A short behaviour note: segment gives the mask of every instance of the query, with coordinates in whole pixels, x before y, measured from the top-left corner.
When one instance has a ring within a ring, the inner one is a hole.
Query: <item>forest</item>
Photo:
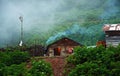
[[[39,2],[35,2],[31,3],[31,6],[30,5],[28,1],[25,1],[27,7],[32,7],[30,8],[26,8],[24,4],[23,6],[24,6],[23,10],[24,16],[23,16],[25,21],[23,21],[24,31],[23,41],[24,45],[30,46],[36,44],[40,44],[44,46],[49,44],[61,38],[62,37],[68,37],[84,45],[95,45],[97,41],[104,40],[105,40],[105,36],[103,31],[102,28],[104,25],[105,24],[116,24],[120,23],[120,1],[118,0],[90,0],[92,1],[86,0],[77,0],[79,1],[67,0],[55,1],[49,2],[48,0],[44,0],[43,2],[42,0],[43,6],[44,7],[40,7],[36,10],[34,6],[36,4],[39,6]],[[16,46],[19,44],[20,38],[20,29],[18,29],[19,22],[15,20],[7,23],[7,19],[2,22],[1,23],[2,27],[0,28],[1,32],[4,31],[1,33],[0,42],[0,46],[3,47],[12,46]],[[22,5],[22,1],[18,2],[14,1],[12,1],[13,4],[18,3],[18,5]],[[3,12],[3,15],[1,14],[3,19],[7,18],[6,16],[4,17],[5,14]],[[11,28],[14,27],[14,28],[12,31]],[[1,10],[4,12],[5,9]],[[4,2],[1,6],[3,5],[4,7]],[[10,26],[7,28],[8,24]],[[3,32],[5,31],[6,29],[6,32]],[[51,6],[49,7],[46,6]],[[13,22],[16,21],[15,23]],[[12,25],[17,25],[15,26]],[[5,24],[6,22],[6,26]]]
[[[54,25],[56,25],[51,29],[47,31],[49,32],[40,32],[39,29],[40,29],[39,27],[35,28],[33,28],[29,34],[25,36],[26,43],[28,44],[32,44],[35,40],[39,43],[44,45],[49,44],[54,41],[60,39],[62,37],[68,37],[84,45],[95,45],[97,41],[105,40],[105,35],[103,30],[102,29],[105,23],[106,24],[115,24],[120,23],[120,14],[119,8],[120,10],[119,0],[103,0],[99,1],[93,0],[90,2],[87,1],[89,0],[84,1],[84,3],[79,1],[65,0],[62,6],[64,6],[64,10],[63,8],[59,8],[55,14],[55,19],[57,20]],[[94,5],[94,1],[96,2]]]

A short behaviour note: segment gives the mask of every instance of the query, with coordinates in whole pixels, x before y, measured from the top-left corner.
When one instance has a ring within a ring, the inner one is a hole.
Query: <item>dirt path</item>
[[[51,63],[52,68],[53,70],[54,76],[63,76],[63,74],[65,63],[65,58],[63,57],[49,57],[44,59],[46,60],[46,61]]]

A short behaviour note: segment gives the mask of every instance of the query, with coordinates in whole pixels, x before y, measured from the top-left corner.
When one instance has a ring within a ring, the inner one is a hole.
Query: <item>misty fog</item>
[[[49,32],[50,29],[54,28],[55,25],[59,23],[62,23],[63,20],[69,20],[73,18],[73,19],[80,15],[82,15],[84,16],[82,20],[80,20],[81,23],[84,22],[85,15],[87,15],[88,14],[83,12],[86,11],[90,11],[96,8],[101,8],[100,3],[104,2],[104,0],[0,0],[0,46],[6,46],[8,44],[12,44],[12,42],[17,43],[19,43],[20,37],[20,25],[21,23],[19,19],[20,16],[23,16],[23,22],[24,32],[28,32],[32,29],[35,28],[39,28],[39,31],[42,32]],[[111,1],[113,0],[107,0],[105,5],[109,7],[112,6],[112,8],[108,9],[109,12],[114,15],[117,12],[118,8],[114,7],[114,2],[117,0]],[[104,18],[104,16],[110,16],[106,10],[105,10],[102,15],[102,12],[100,18]],[[79,7],[78,11],[82,9],[79,14],[77,14],[78,10],[77,12],[76,7]],[[111,5],[107,5],[110,1]],[[114,12],[111,11],[111,9],[114,9]],[[71,11],[71,9],[73,10],[75,11]],[[67,10],[67,14],[66,12]],[[108,15],[105,15],[106,14]]]

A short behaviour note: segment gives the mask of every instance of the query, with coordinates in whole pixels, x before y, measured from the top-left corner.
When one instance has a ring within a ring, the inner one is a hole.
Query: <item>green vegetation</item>
[[[54,27],[53,27],[46,32],[46,31],[41,32],[39,27],[31,29],[29,32],[30,33],[25,34],[25,40],[28,45],[34,44],[34,42],[37,38],[37,42],[41,44],[45,45],[47,40],[49,40],[50,37],[54,38],[50,40],[48,44],[64,36],[69,37],[77,41],[78,42],[82,43],[84,45],[95,45],[97,41],[102,40],[104,40],[104,33],[102,29],[103,25],[106,24],[114,24],[120,23],[120,14],[119,16],[120,10],[120,4],[119,0],[99,0],[101,1],[95,0],[91,0],[91,2],[89,2],[89,0],[74,1],[74,2],[71,0],[64,0],[61,5],[63,5],[56,10],[58,11],[54,13],[55,15],[55,20],[58,20],[54,23]],[[73,29],[76,24],[79,27],[74,29]]]
[[[55,9],[53,13],[46,12],[44,18],[41,17],[42,14],[40,12],[37,17],[36,17],[37,11],[34,11],[36,14],[35,13],[31,14],[30,18],[28,17],[30,19],[34,19],[30,21],[32,22],[27,22],[30,24],[26,25],[25,23],[24,31],[25,29],[24,34],[23,43],[26,45],[30,46],[36,44],[46,45],[46,42],[49,41],[49,43],[48,44],[64,36],[69,37],[83,44],[84,45],[95,45],[97,41],[102,40],[104,40],[104,33],[102,29],[103,25],[106,24],[116,24],[120,23],[120,0],[90,0],[92,1],[86,0],[81,0],[77,1],[69,0],[60,0],[58,3],[58,0],[55,4]],[[0,44],[0,46],[4,45],[4,47],[8,46],[12,46],[18,45],[19,37],[19,32],[17,31],[18,34],[14,37],[8,38],[8,40],[2,40],[3,43]],[[76,24],[79,27],[75,29],[73,29]],[[49,3],[48,0],[45,0],[45,2]],[[40,9],[39,8],[37,9],[42,10],[45,8]],[[33,20],[36,19],[38,16],[38,20]],[[50,40],[51,36],[53,39]],[[25,20],[27,21],[26,17]],[[29,28],[29,30],[26,29]],[[40,21],[39,19],[40,16]],[[44,26],[46,27],[41,27]],[[41,12],[43,11],[39,11]],[[39,4],[39,1],[38,2]],[[49,19],[46,19],[47,18]],[[27,26],[29,27],[26,27]]]
[[[29,52],[23,52],[16,50],[13,52],[8,52],[10,51],[4,52],[0,52],[0,63],[2,63],[8,66],[12,65],[13,64],[21,64],[22,62],[26,62],[29,58],[30,60],[30,57],[28,53]]]
[[[52,73],[53,75],[52,70],[50,64],[46,62],[41,60],[39,61],[32,61],[31,63],[30,58],[30,57],[28,53],[29,52],[24,52],[16,50],[12,51],[0,52],[0,76],[53,76]],[[29,66],[30,66],[30,68],[26,67]],[[32,64],[27,64],[30,63]]]
[[[67,58],[67,62],[65,72],[66,76],[97,76],[95,75],[100,76],[119,76],[120,74],[120,67],[119,69],[120,65],[120,46],[116,47],[111,47],[105,48],[101,46],[99,47],[93,48],[81,47],[83,48],[77,47],[75,50],[74,54],[70,56]]]
[[[0,52],[0,76],[26,76],[27,72],[27,69],[25,68],[26,64],[25,62],[30,59],[30,57],[28,53],[29,52],[22,52],[18,50],[16,50],[12,51]]]
[[[102,46],[97,47],[93,48],[81,47],[76,47],[74,51],[74,54],[70,55],[66,60],[67,60],[66,63],[67,61],[64,71],[64,76],[98,76],[119,76],[120,74],[120,45],[117,47],[110,47],[106,48]],[[27,52],[23,52],[16,50],[14,51],[12,51],[0,52],[0,76],[53,76],[53,72],[50,64],[40,59],[41,60],[36,59],[36,61],[34,58],[30,60],[30,57],[28,53]]]
[[[26,76],[27,74],[27,69],[25,67],[25,63],[21,63],[23,64],[13,64],[9,66],[5,66],[1,68],[1,71],[0,76]]]
[[[53,76],[52,69],[49,63],[48,63],[44,61],[33,61],[32,63],[32,67],[29,71],[29,75],[32,76]]]

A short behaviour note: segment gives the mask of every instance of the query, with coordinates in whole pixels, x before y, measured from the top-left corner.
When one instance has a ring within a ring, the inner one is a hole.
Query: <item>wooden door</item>
[[[61,48],[54,48],[54,56],[60,56],[61,50]]]

